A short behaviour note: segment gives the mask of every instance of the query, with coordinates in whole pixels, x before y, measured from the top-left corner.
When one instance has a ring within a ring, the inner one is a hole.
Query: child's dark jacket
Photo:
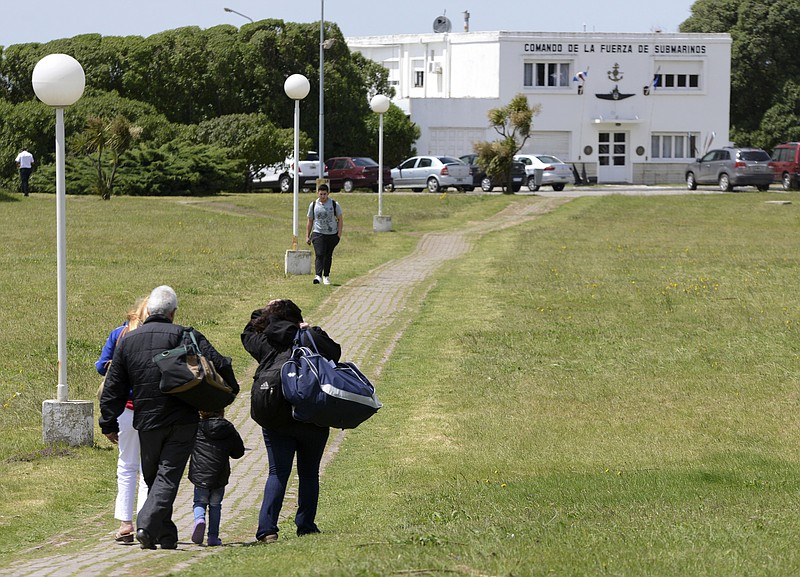
[[[195,445],[191,457],[189,469],[189,480],[196,486],[211,489],[215,489],[227,485],[230,475],[230,467],[229,458],[239,459],[244,455],[244,444],[239,434],[231,422],[221,417],[214,417],[199,421]]]

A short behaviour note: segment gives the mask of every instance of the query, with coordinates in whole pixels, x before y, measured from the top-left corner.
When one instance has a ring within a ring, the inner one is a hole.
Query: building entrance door
[[[626,183],[630,181],[628,154],[628,132],[599,132],[598,137],[598,183]]]

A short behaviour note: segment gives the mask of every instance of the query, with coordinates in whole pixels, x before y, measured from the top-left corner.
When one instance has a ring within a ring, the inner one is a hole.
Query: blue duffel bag
[[[354,428],[373,415],[383,406],[376,396],[374,387],[367,378],[353,363],[345,362],[336,363],[321,356],[318,352],[310,331],[299,331],[296,343],[303,342],[303,333],[314,348],[295,346],[290,359],[283,364],[281,371],[281,379],[284,398],[292,405],[292,415],[296,420],[315,424],[319,426],[345,429]]]

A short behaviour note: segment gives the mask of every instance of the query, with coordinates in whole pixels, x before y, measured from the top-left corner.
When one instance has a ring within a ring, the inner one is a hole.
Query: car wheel
[[[441,188],[437,179],[433,177],[430,177],[427,182],[427,187],[430,192],[433,193],[439,192]]]
[[[423,189],[421,188],[412,188],[411,190],[414,192],[422,192]]]
[[[766,185],[759,185],[757,186],[757,190],[761,192],[764,192],[769,190],[769,186],[768,184]]]
[[[343,183],[342,188],[344,192],[349,193],[353,191],[354,189],[354,184],[352,180],[346,179]]]
[[[388,184],[384,185],[384,192],[392,192],[395,190],[394,185],[390,183],[391,184]]]
[[[696,190],[697,188],[697,182],[696,182],[694,174],[690,172],[686,174],[686,181],[687,189],[690,190]]]
[[[793,185],[792,178],[790,174],[785,172],[782,176],[782,185],[784,190],[788,191],[792,189]]]
[[[474,191],[475,186],[465,186],[464,188],[463,186],[463,191],[467,192],[471,192]]]
[[[530,176],[527,181],[527,185],[528,189],[532,192],[537,192],[540,188],[540,186],[536,185],[535,182],[535,178],[534,176]]]
[[[516,184],[512,185],[512,192],[514,192],[515,193],[520,191],[522,185],[520,184]]]
[[[492,181],[489,177],[484,177],[481,181],[481,183],[480,183],[482,191],[486,192],[490,192],[494,189]]]
[[[553,190],[559,192],[564,190],[565,186],[565,184],[564,183],[560,183],[558,184],[553,184],[552,186]]]
[[[283,175],[279,180],[279,187],[281,192],[290,192],[293,188],[293,184],[292,179],[287,175]]]
[[[723,173],[719,175],[718,184],[721,191],[728,192],[732,191],[733,187],[731,185],[729,175]]]

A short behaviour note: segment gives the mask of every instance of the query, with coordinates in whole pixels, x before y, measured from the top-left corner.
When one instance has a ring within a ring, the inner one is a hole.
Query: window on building
[[[667,89],[696,90],[700,88],[700,72],[702,69],[702,63],[698,62],[671,62],[657,65],[659,72],[656,74],[655,89]]]
[[[417,70],[415,71],[414,82],[414,86],[417,87],[423,87],[424,85],[424,70]]]
[[[695,158],[697,154],[696,145],[699,133],[653,133],[651,136],[651,159],[676,159],[685,160]]]
[[[570,70],[571,64],[567,62],[526,62],[523,66],[523,86],[528,87],[569,87],[571,80]]]

